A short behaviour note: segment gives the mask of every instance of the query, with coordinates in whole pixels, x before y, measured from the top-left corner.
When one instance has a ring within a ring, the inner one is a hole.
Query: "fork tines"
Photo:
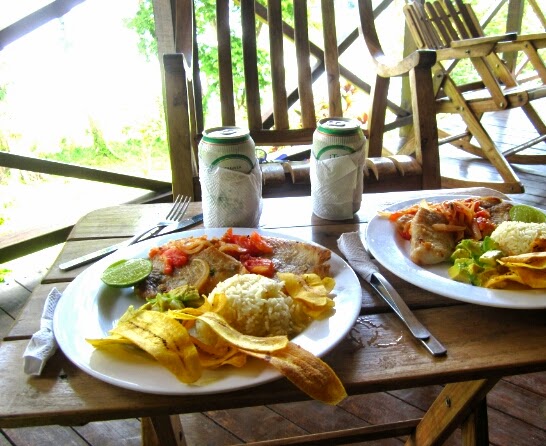
[[[166,217],[167,220],[172,220],[176,221],[180,219],[185,213],[189,205],[190,201],[190,197],[178,195],[175,200],[173,205]]]

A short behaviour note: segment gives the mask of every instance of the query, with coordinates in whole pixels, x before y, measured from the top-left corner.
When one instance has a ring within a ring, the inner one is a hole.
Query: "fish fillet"
[[[411,230],[410,259],[415,263],[419,265],[429,265],[443,262],[448,260],[455,247],[455,242],[453,234],[449,232],[443,232],[434,230],[432,225],[437,224],[448,224],[447,219],[441,213],[428,209],[424,207],[420,207],[412,221]]]

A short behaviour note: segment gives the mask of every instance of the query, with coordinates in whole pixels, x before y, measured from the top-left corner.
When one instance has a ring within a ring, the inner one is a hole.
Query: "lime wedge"
[[[131,259],[127,260],[121,260],[114,263],[107,268],[103,273],[100,279],[107,285],[120,288],[132,286],[148,277],[152,270],[152,262],[147,259]]]
[[[530,223],[541,223],[546,222],[546,214],[539,210],[531,206],[527,205],[515,205],[509,210],[510,220],[515,221]]]

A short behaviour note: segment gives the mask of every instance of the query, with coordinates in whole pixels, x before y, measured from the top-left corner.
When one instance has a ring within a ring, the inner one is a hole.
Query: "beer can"
[[[319,121],[313,136],[312,152],[316,160],[324,160],[352,154],[363,149],[365,141],[365,137],[359,122],[357,120],[346,118],[324,118]]]
[[[227,126],[222,127],[217,127],[205,130],[198,148],[198,154],[200,162],[207,166],[218,166],[227,169],[244,173],[250,173],[256,164],[256,158],[255,145],[248,131],[239,127]]]

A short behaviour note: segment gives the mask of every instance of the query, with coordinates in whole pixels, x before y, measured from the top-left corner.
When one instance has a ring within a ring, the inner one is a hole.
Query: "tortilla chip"
[[[516,266],[535,269],[546,270],[546,252],[537,252],[535,253],[531,253],[518,255],[514,256],[504,257],[499,259],[499,263],[505,266],[510,267]]]
[[[483,287],[487,288],[498,289],[506,288],[511,282],[519,282],[519,277],[512,272],[506,272],[508,273],[493,275],[490,277],[483,283]]]
[[[191,383],[196,381],[201,377],[202,371],[197,350],[193,343],[186,329],[176,320],[163,313],[152,311],[138,311],[132,317],[121,322],[110,332],[114,335],[118,335],[126,338],[151,355],[163,366],[173,373],[179,380],[185,383]]]
[[[534,253],[530,253],[500,258],[498,262],[509,269],[511,275],[516,276],[511,279],[535,289],[546,288],[546,252],[538,252]]]
[[[523,267],[510,267],[514,274],[518,276],[518,281],[523,284],[528,285],[529,287],[537,289],[546,288],[546,271],[531,268]]]
[[[249,355],[266,361],[282,373],[287,378],[301,390],[313,398],[331,405],[335,405],[342,401],[347,395],[343,385],[333,370],[323,361],[309,352],[295,344],[291,342],[285,348],[276,351],[270,354],[266,354],[249,351],[244,351]]]

